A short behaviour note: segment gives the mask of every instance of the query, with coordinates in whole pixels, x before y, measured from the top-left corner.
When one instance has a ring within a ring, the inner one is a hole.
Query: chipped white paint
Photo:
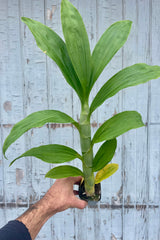
[[[112,236],[111,240],[117,240],[117,239],[113,233]]]
[[[118,138],[117,150],[113,162],[119,163],[119,171],[107,180],[102,183],[102,196],[101,203],[98,203],[96,208],[88,207],[84,210],[70,209],[53,217],[47,222],[38,235],[37,239],[86,240],[94,239],[107,240],[143,240],[160,240],[160,122],[160,78],[147,84],[123,90],[115,96],[107,101],[93,113],[92,120],[95,126],[92,130],[92,136],[99,124],[116,113],[126,110],[137,110],[142,114],[146,127],[128,132],[123,136]],[[63,38],[60,19],[60,0],[0,0],[0,121],[1,125],[0,132],[0,149],[13,124],[32,112],[44,109],[56,109],[66,112],[77,120],[79,119],[80,106],[79,101],[75,93],[65,81],[56,64],[50,59],[37,47],[33,37],[29,30],[20,20],[21,16],[30,17],[47,25],[54,30]],[[118,52],[101,75],[92,90],[90,102],[104,82],[118,71],[137,62],[160,65],[160,55],[158,51],[160,47],[160,22],[159,18],[160,6],[160,1],[154,0],[98,0],[72,0],[71,2],[78,8],[85,22],[92,50],[99,38],[108,26],[114,22],[123,19],[129,19],[133,21],[132,31],[123,49]],[[4,225],[7,221],[15,218],[23,212],[29,204],[36,201],[42,197],[53,182],[44,178],[46,172],[50,169],[49,165],[34,158],[21,159],[9,168],[9,162],[4,159],[0,150],[0,226]],[[80,151],[79,138],[76,128],[68,127],[63,128],[61,124],[60,128],[43,127],[29,132],[9,148],[7,154],[9,161],[32,146],[37,146],[41,144],[58,143],[67,145]],[[80,162],[74,161],[74,165],[81,167]],[[99,145],[94,148],[95,153]]]
[[[18,168],[16,168],[16,183],[17,185],[21,185],[21,180],[23,179],[24,175],[24,171],[22,169]]]

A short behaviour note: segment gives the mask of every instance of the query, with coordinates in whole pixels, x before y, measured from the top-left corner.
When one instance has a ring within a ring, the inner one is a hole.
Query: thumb
[[[74,196],[71,203],[71,207],[80,209],[84,209],[88,204],[86,201],[82,200],[81,200],[75,196]]]

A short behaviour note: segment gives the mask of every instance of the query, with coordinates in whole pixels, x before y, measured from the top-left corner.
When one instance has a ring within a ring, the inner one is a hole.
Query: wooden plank
[[[87,1],[84,0],[80,1],[73,1],[73,3],[78,9],[83,19],[87,32],[90,44],[91,52],[94,47],[96,42],[96,1],[94,0],[90,1],[92,0]],[[75,233],[76,239],[95,239],[94,228],[94,215],[93,210],[88,207],[82,211],[76,209],[75,212]],[[79,120],[80,118],[81,105],[79,100],[75,93],[73,93],[73,113],[74,119]],[[80,139],[78,131],[74,128],[74,148],[78,150],[81,154],[80,142]],[[75,164],[77,167],[82,168],[82,164],[78,160]],[[90,95],[89,102],[90,103],[93,98],[93,90]],[[91,133],[93,137],[94,132],[94,128],[91,128]],[[91,122],[93,122],[93,117],[92,119],[91,117]],[[95,123],[97,119],[94,119]]]
[[[1,123],[6,125],[2,127],[2,144],[9,133],[11,129],[10,125],[18,121],[23,115],[23,94],[22,87],[23,89],[22,74],[21,56],[20,43],[20,38],[19,34],[20,30],[19,21],[19,1],[14,0],[14,1],[3,2],[2,7],[3,14],[1,16],[1,20],[2,26],[1,37],[2,43],[1,54],[3,65],[2,69],[1,96],[1,103],[4,105],[1,105]],[[9,169],[9,162],[3,159],[3,163],[4,171],[3,169],[4,177],[3,182],[4,190],[4,196],[5,202],[21,202],[26,201],[27,189],[26,191],[27,185],[26,187],[25,176],[22,183],[23,187],[21,186],[16,187],[18,182],[20,181],[20,177],[21,165],[17,169],[15,166]],[[18,145],[12,146],[7,153],[9,160],[13,159],[14,152],[15,153],[19,154],[20,150],[24,148],[24,142],[22,138]],[[21,171],[21,179],[23,174]],[[17,178],[17,183],[15,182]]]
[[[23,90],[22,92],[23,84],[21,80],[22,74],[21,57],[19,31],[20,31],[19,24],[19,6],[17,0],[10,1],[4,1],[1,4],[1,9],[0,26],[1,30],[0,34],[1,40],[0,44],[1,46],[0,50],[1,60],[1,115],[1,123],[9,124],[14,123],[23,116]]]
[[[13,208],[12,209],[6,208],[2,208],[4,209],[0,209],[0,217],[1,215],[0,222],[0,228],[2,227],[10,221],[14,219],[19,215],[22,215],[20,214],[28,209],[26,208],[22,208],[18,209],[17,207],[17,209]]]
[[[124,186],[123,190],[124,200],[124,204],[143,204],[147,202],[148,181],[147,179],[148,175],[148,171],[147,169],[148,165],[147,146],[147,130],[144,126],[144,128],[133,130],[129,132],[123,136],[123,142],[124,150],[123,154],[124,166]],[[148,14],[149,16],[149,1],[125,1],[123,10],[124,12],[124,19],[129,19],[133,21],[132,29],[129,37],[127,42],[124,47],[123,63],[123,67],[131,65],[137,62],[144,62],[149,63],[149,59],[148,50],[150,46],[149,43],[149,32],[150,30]],[[123,217],[123,235],[124,239],[146,239],[147,233],[147,209],[141,209],[137,212],[135,208],[133,209],[125,209]],[[148,84],[138,86],[124,90],[123,91],[123,110],[136,110],[142,114],[143,120],[145,124],[148,120]]]
[[[124,143],[124,176],[125,180],[124,191],[124,203],[132,203],[144,201],[146,197],[146,190],[147,158],[147,132],[145,128],[141,128],[143,129],[133,130],[124,135],[123,139]],[[148,62],[148,57],[147,53],[148,49],[148,40],[147,35],[149,38],[149,21],[146,21],[147,17],[149,13],[149,2],[143,1],[136,5],[134,1],[126,1],[124,5],[124,18],[132,20],[133,22],[132,30],[128,40],[124,48],[124,55],[123,57],[124,67],[131,65],[137,62]],[[123,90],[123,110],[137,110],[142,114],[144,123],[147,122],[147,110],[148,92],[148,88],[147,84],[134,87]],[[142,21],[140,17],[143,10],[144,16]],[[136,179],[140,179],[137,183]],[[143,172],[141,166],[143,166]],[[138,191],[136,190],[138,187]]]
[[[90,44],[91,50],[92,50],[96,42],[96,2],[95,0],[93,1],[90,0],[86,2],[85,0],[80,1],[82,2],[72,1],[72,2],[77,9],[78,9],[83,19],[87,32]],[[81,107],[80,101],[74,91],[73,94],[73,99],[72,103],[73,113],[73,118],[78,121],[79,121],[80,117]],[[73,132],[74,143],[74,148],[81,153],[80,142],[80,137],[78,131],[74,127]],[[79,161],[76,166],[82,168],[82,165]],[[95,130],[93,129],[95,128],[91,128],[91,132],[92,136]],[[91,93],[90,98],[90,102],[92,98],[93,100],[93,93]],[[97,121],[94,118],[95,122]],[[93,119],[92,117],[91,121],[92,123],[92,119]]]
[[[160,2],[156,0],[152,0],[150,6],[151,4],[151,30],[150,34],[151,48],[151,56],[152,64],[155,65],[160,65],[160,57],[158,53],[157,55],[157,50],[159,49],[160,45],[160,29],[159,27],[160,23],[159,16],[160,6]],[[160,125],[160,107],[158,103],[160,102],[160,94],[159,96],[160,88],[160,79],[158,79],[151,82],[151,86],[150,113],[150,119],[151,123],[159,123]]]
[[[27,210],[27,208],[21,208],[17,209],[13,208],[12,209],[6,208],[3,209],[0,209],[0,217],[1,215],[0,222],[0,228],[4,226],[4,225],[8,223],[7,222],[12,220],[16,218],[21,215],[21,214]],[[49,228],[51,220],[50,221],[49,219],[48,224],[44,225],[39,233],[36,238],[37,239],[52,239],[51,235],[50,234]]]
[[[2,151],[0,151],[0,202],[4,202],[4,179],[3,166],[3,162]],[[2,132],[0,127],[0,147],[2,150]],[[1,118],[1,114],[0,116]]]
[[[87,239],[87,229],[88,225],[87,218],[88,209],[87,208],[81,211],[76,209],[75,212],[76,213],[75,220],[75,234],[76,238],[74,239]],[[78,219],[77,217],[78,215]]]
[[[113,221],[112,219],[111,210],[109,209],[100,209],[99,220],[99,225],[97,226],[99,229],[99,234],[100,238],[98,239],[106,240],[110,240],[112,235],[111,222]]]
[[[111,215],[112,219],[111,232],[111,240],[119,240],[123,239],[123,234],[122,230],[123,232],[122,225],[122,209],[113,209]]]
[[[46,71],[46,56],[42,52],[37,46],[35,40],[27,26],[23,23],[21,23],[21,46],[23,54],[22,57],[23,64],[23,68],[24,76],[23,74],[24,88],[24,112],[25,116],[35,111],[48,109],[48,96],[47,92]],[[28,184],[28,201],[33,202],[40,198],[41,195],[44,195],[44,191],[49,188],[50,182],[44,184],[43,180],[41,183],[40,172],[39,166],[43,166],[42,168],[46,173],[49,169],[48,165],[41,165],[40,161],[32,161],[32,158],[27,158],[26,165],[26,171]],[[44,23],[44,0],[39,1],[35,0],[33,1],[21,1],[20,8],[20,16],[29,17],[41,22]],[[48,143],[48,130],[46,127],[39,130],[33,130],[28,132],[26,136],[26,149],[42,144],[42,142]],[[43,193],[40,193],[42,189]],[[44,185],[46,187],[44,190]]]
[[[122,204],[122,185],[121,170],[122,172],[121,163],[122,165],[121,158],[121,143],[122,145],[121,137],[118,137],[118,143],[116,153],[112,161],[119,164],[119,168],[118,172],[108,179],[102,182],[102,198],[101,202],[104,203],[117,205]],[[97,41],[105,30],[113,23],[122,19],[122,2],[112,1],[98,1],[97,4]],[[113,114],[117,113],[122,111],[122,93],[118,93],[118,94],[109,99],[98,108],[92,116],[96,116],[96,121],[101,125],[104,121],[113,116]],[[94,93],[99,90],[108,79],[117,72],[122,69],[122,48],[113,58],[104,70],[94,87]],[[107,227],[111,229],[109,230],[110,234],[107,236],[110,240],[111,235],[121,239],[122,233],[121,228],[122,230],[121,211],[119,211],[120,215],[118,220],[115,216],[115,212],[111,210],[111,211],[107,212],[111,214],[111,222],[107,222]],[[119,233],[115,232],[116,230],[116,224],[118,227]],[[101,218],[101,216],[98,217]]]
[[[150,204],[159,205],[160,201],[160,161],[159,162],[160,154],[160,138],[159,140],[160,132],[160,126],[158,125],[150,125],[149,128],[150,137],[149,142],[150,149],[149,150],[149,202]]]
[[[60,213],[59,213],[52,217],[51,222],[52,235],[52,239],[61,239],[63,240],[64,238],[64,229],[62,232],[62,230],[64,227],[64,214],[66,213],[62,212]]]
[[[148,133],[146,127],[143,127],[145,128],[138,129],[136,135],[137,133],[136,139],[137,137],[136,164],[137,183],[136,190],[136,203],[138,204],[145,203],[149,200],[147,199],[148,195],[148,153],[147,146],[148,148],[147,141]],[[150,63],[150,56],[148,53],[150,48],[151,48],[149,39],[150,35],[150,18],[148,17],[150,12],[150,1],[144,1],[138,1],[137,6],[138,11],[137,16],[138,39],[137,40],[138,62],[144,62],[148,64]],[[137,111],[141,113],[144,123],[147,123],[149,121],[148,106],[149,97],[150,91],[147,89],[150,84],[143,84],[139,86],[137,86],[137,93],[136,97],[137,101],[137,105],[136,107]],[[141,17],[143,14],[143,18]]]
[[[51,229],[51,219],[49,219],[45,225],[44,224],[41,230],[37,236],[36,239],[45,240],[53,239]]]
[[[124,216],[125,214],[123,225],[124,228],[123,237],[124,240],[131,239],[135,240],[144,239],[149,239],[147,233],[148,231],[146,223],[148,215],[148,213],[147,209],[142,207],[143,208],[135,209],[137,208],[129,209],[129,208],[124,210]]]
[[[142,239],[150,239],[150,237],[148,238],[148,210],[147,208],[142,206],[142,207],[138,209],[137,207],[136,212],[136,219],[135,219],[136,221],[135,226],[136,224],[135,239],[137,240]]]
[[[122,19],[122,7],[121,2],[118,2],[118,7],[117,5],[117,1],[100,1],[102,2],[98,2],[97,9],[97,39],[99,39],[103,32],[113,23],[117,21]],[[121,187],[121,148],[119,147],[121,144],[121,138],[119,138],[118,146],[117,150],[116,155],[113,161],[115,162],[117,161],[120,165],[119,172],[117,173],[112,177],[102,182],[102,202],[108,203],[110,204],[112,198],[113,202],[117,200],[117,194]],[[112,117],[114,113],[122,111],[121,110],[121,94],[117,94],[117,95],[106,101],[103,105],[98,108],[97,113],[97,118],[98,124],[99,124],[103,123],[106,119]],[[122,50],[120,50],[114,57],[105,69],[101,75],[97,82],[96,90],[100,89],[102,86],[106,81],[108,79],[118,71],[122,68]]]
[[[148,220],[148,239],[153,240],[159,240],[160,238],[160,208],[151,208],[149,209]]]
[[[48,103],[49,109],[54,109],[62,111],[66,113],[72,117],[72,111],[73,91],[69,84],[67,83],[58,67],[51,59],[47,58],[46,67],[47,65],[47,73],[48,95]],[[59,214],[64,216],[57,219],[57,214],[54,219],[53,217],[51,222],[52,232],[52,238],[63,239],[67,238],[72,239],[74,235],[73,228],[69,227],[74,225],[74,214],[72,210],[68,210],[67,212]],[[58,35],[64,39],[62,32],[60,17],[60,5],[61,1],[57,0],[58,1],[46,0],[45,3],[45,24],[54,30]],[[60,128],[55,128],[49,129],[50,142],[52,143],[61,144],[73,147],[73,131],[72,127],[62,127],[62,124]],[[57,167],[56,163],[50,167]],[[73,165],[73,162],[67,164]]]
[[[0,228],[1,228],[7,223],[6,218],[5,210],[4,209],[0,209]]]
[[[76,216],[75,220],[76,238],[74,239],[91,239],[95,240],[98,239],[107,240],[111,239],[111,229],[110,225],[111,221],[111,210],[109,209],[91,208],[87,207],[86,209],[82,210],[77,210],[77,214],[78,218]]]

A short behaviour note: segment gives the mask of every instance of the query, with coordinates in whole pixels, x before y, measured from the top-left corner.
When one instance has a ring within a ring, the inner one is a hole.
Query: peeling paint
[[[100,206],[95,205],[89,206],[87,207],[89,208],[93,208],[97,210],[100,208],[101,209],[110,209],[114,210],[121,209],[124,207],[126,209],[136,209],[137,211],[148,208],[151,209],[159,209],[160,207],[159,205],[148,205],[148,206],[144,204],[144,205],[126,205],[126,204],[122,206],[123,205],[112,205],[100,204]],[[28,207],[28,200],[23,198],[19,196],[17,199],[17,203],[13,202],[9,202],[5,203],[4,202],[0,202],[0,209],[5,207],[6,206],[8,208],[26,207]],[[33,197],[32,194],[29,198],[29,206],[30,206],[35,203],[35,202],[39,200],[39,198],[35,193]],[[103,220],[103,223],[106,224],[106,220]],[[41,198],[45,195],[43,195],[39,197]],[[1,197],[0,199],[1,201]],[[26,200],[26,204],[25,202]]]
[[[52,15],[53,15],[57,7],[56,5],[52,5]]]
[[[111,235],[111,240],[117,240],[117,239],[113,233]]]
[[[123,187],[122,184],[118,192],[117,193],[117,203],[122,203],[123,193]]]
[[[106,225],[107,223],[107,221],[105,220],[103,220],[103,224]]]
[[[78,113],[77,116],[77,120],[79,123],[80,119]]]
[[[60,124],[52,123],[51,124],[47,124],[47,128],[52,128],[53,129],[60,128]]]
[[[53,15],[57,7],[55,6],[57,5],[52,5],[52,7],[50,10],[48,7],[47,11],[47,15],[46,16],[47,20],[52,20]]]
[[[95,127],[97,127],[97,123],[94,121],[93,121],[92,125],[93,129]]]
[[[11,128],[15,125],[11,124],[3,124],[1,125],[5,128]]]
[[[26,25],[24,23],[24,40],[26,37]]]
[[[16,168],[16,183],[17,185],[21,185],[21,181],[23,178],[24,177],[24,173],[22,169],[18,168]]]
[[[12,103],[9,101],[5,101],[7,102],[4,102],[3,106],[5,111],[8,112],[12,110]]]
[[[113,117],[114,116],[118,113],[117,112],[116,109],[114,109]]]
[[[127,197],[127,204],[129,204],[131,202],[131,198],[129,194]]]

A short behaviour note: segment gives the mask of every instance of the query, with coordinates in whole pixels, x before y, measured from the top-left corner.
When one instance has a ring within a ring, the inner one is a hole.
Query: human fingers
[[[76,177],[71,177],[73,184],[78,185],[79,185],[82,179],[82,176],[78,176]]]
[[[71,202],[71,207],[80,209],[84,209],[88,204],[86,201],[82,200],[81,200],[75,196],[74,196]]]

